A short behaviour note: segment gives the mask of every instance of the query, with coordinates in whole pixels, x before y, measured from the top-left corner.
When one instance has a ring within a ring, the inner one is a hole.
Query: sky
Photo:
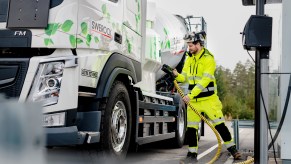
[[[155,0],[157,6],[171,13],[183,16],[191,15],[196,16],[203,16],[207,24],[207,48],[214,54],[217,65],[221,65],[226,68],[233,70],[240,60],[243,64],[247,59],[251,60],[246,50],[243,49],[242,42],[242,35],[240,34],[243,30],[246,23],[250,16],[256,14],[256,6],[242,6],[242,0],[178,0]],[[272,49],[270,53],[270,59],[269,61],[270,69],[277,69],[280,61],[279,57],[281,52],[280,51],[281,42],[280,38],[281,26],[281,4],[269,4],[265,6],[265,14],[273,17],[273,32]],[[254,52],[250,52],[254,59],[255,57]]]

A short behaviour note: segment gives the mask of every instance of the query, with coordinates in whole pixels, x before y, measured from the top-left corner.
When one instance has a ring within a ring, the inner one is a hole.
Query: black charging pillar
[[[244,48],[248,50],[255,50],[255,112],[254,137],[254,163],[257,164],[263,163],[267,163],[268,158],[267,135],[267,129],[268,131],[267,124],[268,124],[266,116],[264,112],[264,108],[261,108],[262,103],[261,94],[263,89],[264,93],[264,99],[267,103],[268,91],[268,77],[263,77],[264,79],[262,80],[261,72],[268,72],[268,66],[269,52],[271,48],[272,36],[272,18],[264,15],[264,10],[265,0],[256,0],[256,15],[252,15],[245,26],[244,33],[243,31],[244,39]],[[253,0],[243,0],[243,5],[253,5]],[[266,103],[266,109],[268,104]]]

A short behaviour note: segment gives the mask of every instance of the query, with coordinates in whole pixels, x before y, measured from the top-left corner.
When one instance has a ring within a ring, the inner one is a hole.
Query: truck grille
[[[8,97],[11,98],[19,97],[20,95],[28,68],[29,62],[29,58],[24,58],[26,59],[21,58],[5,59],[2,58],[0,62],[0,94],[3,94]]]

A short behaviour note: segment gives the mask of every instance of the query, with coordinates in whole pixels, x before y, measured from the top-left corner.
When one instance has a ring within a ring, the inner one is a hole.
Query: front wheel
[[[112,85],[108,101],[102,105],[106,107],[102,112],[101,136],[101,146],[103,151],[108,155],[113,156],[118,159],[124,159],[127,153],[130,141],[131,129],[132,116],[131,115],[131,110],[129,94],[124,84],[120,81],[116,81]]]
[[[176,132],[175,143],[176,147],[181,148],[183,146],[185,137],[187,122],[186,113],[186,109],[185,104],[182,99],[180,99],[179,104],[178,114],[177,121],[177,128]]]

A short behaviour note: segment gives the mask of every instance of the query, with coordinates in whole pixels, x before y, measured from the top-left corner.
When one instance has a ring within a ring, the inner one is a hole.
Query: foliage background
[[[217,66],[215,74],[218,90],[218,95],[223,105],[223,112],[226,118],[230,120],[233,119],[241,119],[252,120],[254,119],[255,101],[255,65],[253,61],[247,60],[245,63],[239,62],[236,65],[233,71],[227,69],[222,66]],[[270,109],[269,116],[270,120],[276,120],[277,99],[278,95],[277,90],[278,76],[274,75],[269,75],[269,105],[269,111]]]

